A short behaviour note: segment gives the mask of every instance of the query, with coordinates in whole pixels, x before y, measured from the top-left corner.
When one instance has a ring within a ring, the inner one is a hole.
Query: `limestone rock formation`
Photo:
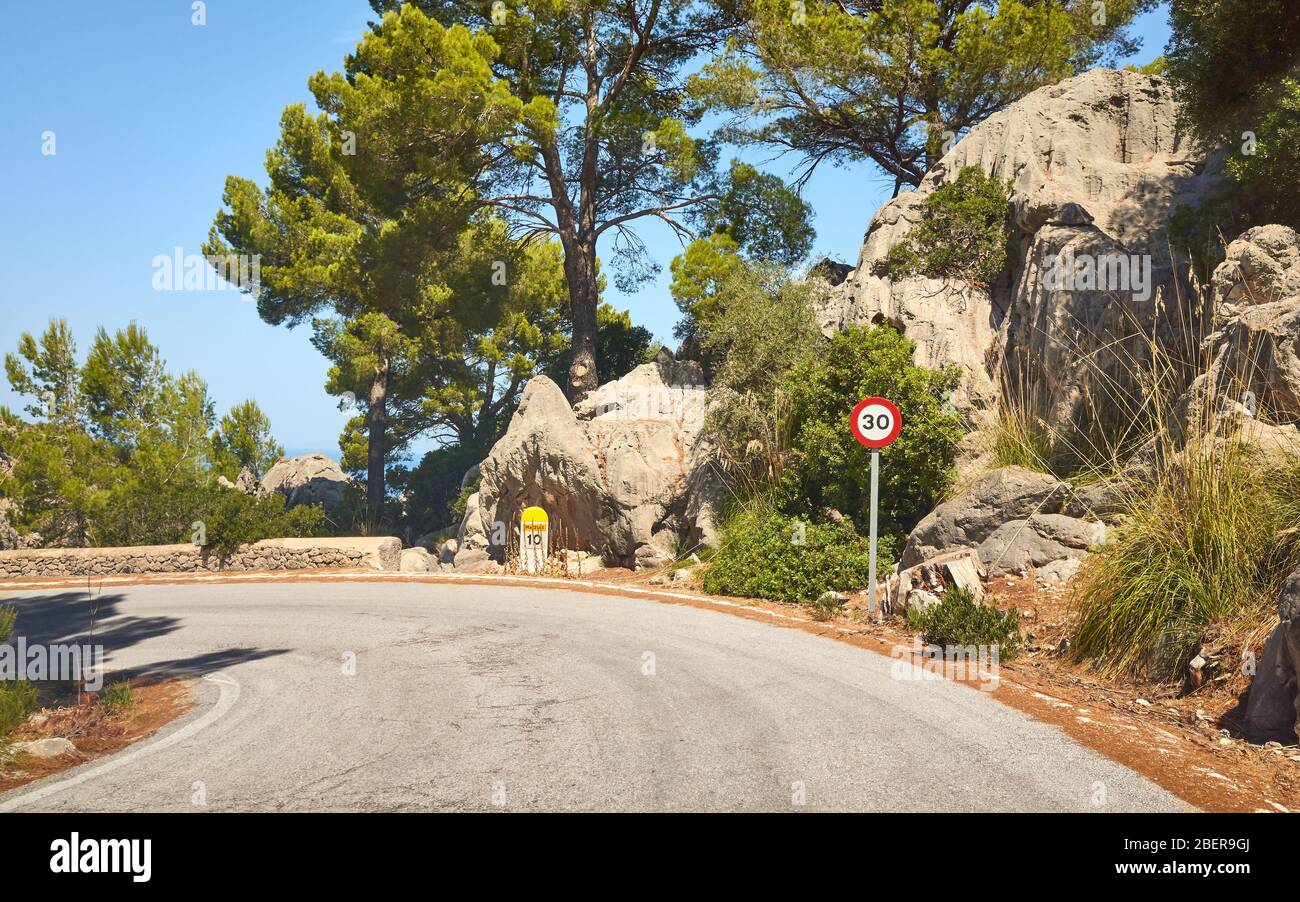
[[[455,558],[457,569],[475,569],[491,560],[502,561],[522,509],[535,504],[544,508],[550,517],[552,547],[594,552],[611,565],[659,566],[672,560],[679,537],[693,540],[713,535],[717,485],[705,472],[711,465],[699,436],[703,418],[705,386],[698,364],[665,358],[640,366],[623,378],[600,387],[573,409],[553,381],[539,376],[530,381],[506,433],[480,465],[481,487],[468,501]]]
[[[1275,740],[1292,743],[1300,736],[1300,570],[1290,575],[1278,597],[1278,611],[1281,622],[1266,642],[1262,658],[1248,696],[1245,719],[1245,732],[1254,742]]]
[[[1177,126],[1177,108],[1166,80],[1129,71],[1095,69],[1032,93],[971,129],[938,163],[916,191],[903,194],[881,207],[869,226],[856,270],[830,293],[818,316],[826,332],[856,324],[890,321],[917,343],[915,362],[934,369],[956,364],[964,376],[955,402],[979,423],[1004,385],[1013,386],[1053,428],[1067,426],[1096,385],[1132,366],[1128,356],[1143,354],[1142,344],[1122,337],[1183,329],[1181,307],[1157,301],[1157,291],[1169,299],[1176,276],[1168,258],[1165,225],[1179,205],[1195,206],[1220,180],[1218,159],[1209,159]],[[886,255],[921,218],[926,197],[972,164],[1013,183],[1009,212],[1013,247],[1007,272],[988,289],[962,281],[944,282],[918,277],[893,280],[882,271]],[[1048,267],[1065,256],[1135,262],[1138,280],[1118,280],[1118,268],[1104,284],[1060,290]],[[1150,286],[1137,285],[1146,262],[1150,265]]]
[[[970,488],[939,506],[921,521],[908,538],[899,566],[905,570],[964,548],[974,549],[989,577],[1046,565],[1064,558],[1085,558],[1089,548],[1105,540],[1105,524],[1064,514],[1072,496],[1069,486],[1051,476],[1015,466],[992,471],[979,479]]]
[[[1190,394],[1189,412],[1195,413],[1208,384],[1214,387],[1213,405],[1246,403],[1275,422],[1292,423],[1300,420],[1300,235],[1286,226],[1268,225],[1251,229],[1229,244],[1224,262],[1217,267],[1211,279],[1215,304],[1215,331],[1205,340],[1211,363],[1208,372]]]
[[[302,505],[322,504],[327,510],[338,508],[341,504],[350,481],[337,462],[323,454],[315,453],[289,458],[282,458],[268,470],[262,479],[257,491],[262,498],[276,491],[285,496],[287,507]]]

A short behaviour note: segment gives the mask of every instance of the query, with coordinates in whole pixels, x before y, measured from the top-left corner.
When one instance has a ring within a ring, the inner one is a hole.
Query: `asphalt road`
[[[132,811],[831,810],[914,811],[1185,811],[1186,805],[1145,779],[966,685],[893,678],[891,659],[831,640],[718,612],[637,599],[515,587],[342,582],[132,587],[103,591],[97,629],[111,668],[204,675],[200,705],[156,735],[117,754],[0,796],[0,810]],[[0,603],[18,607],[18,631],[33,641],[69,641],[86,629],[85,592],[0,593]]]

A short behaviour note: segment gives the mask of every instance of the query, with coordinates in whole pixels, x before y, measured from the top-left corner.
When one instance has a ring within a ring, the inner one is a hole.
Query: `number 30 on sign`
[[[887,446],[897,439],[902,425],[900,412],[894,403],[882,397],[868,397],[857,404],[852,411],[850,421],[853,434],[857,441],[868,448],[878,450]]]

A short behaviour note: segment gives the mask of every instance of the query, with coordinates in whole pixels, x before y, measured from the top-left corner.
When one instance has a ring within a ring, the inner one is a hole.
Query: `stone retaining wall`
[[[86,576],[126,574],[312,569],[319,568],[368,568],[378,570],[399,570],[402,543],[396,538],[290,539],[274,539],[257,542],[227,553],[185,544],[129,547],[0,551],[0,579],[22,577]]]

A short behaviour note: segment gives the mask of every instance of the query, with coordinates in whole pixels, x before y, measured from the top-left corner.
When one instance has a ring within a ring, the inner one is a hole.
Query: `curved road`
[[[575,810],[859,810],[914,811],[1047,810],[1184,810],[1188,807],[1154,784],[975,690],[955,683],[891,679],[891,659],[813,635],[722,613],[647,600],[508,586],[306,582],[106,588],[99,604],[97,633],[108,649],[109,668],[206,675],[197,709],[137,746],[0,797],[0,810],[288,811]],[[71,591],[0,593],[0,603],[18,607],[18,630],[32,641],[70,641],[86,629],[87,593]]]

